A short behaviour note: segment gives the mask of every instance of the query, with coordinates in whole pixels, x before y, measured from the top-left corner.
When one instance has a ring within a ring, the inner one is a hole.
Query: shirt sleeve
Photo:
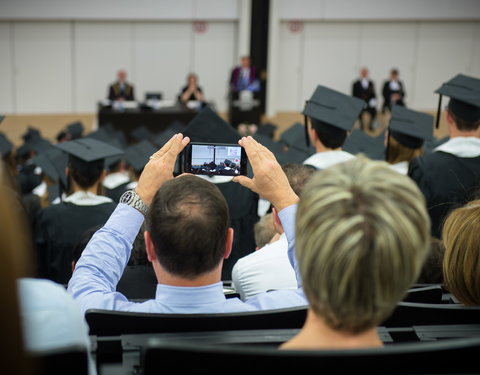
[[[286,207],[278,213],[282,226],[287,238],[288,244],[288,257],[290,262],[292,266],[295,271],[297,282],[298,287],[301,288],[302,284],[300,274],[296,260],[295,255],[295,219],[297,208],[297,204]]]
[[[143,215],[132,207],[120,203],[104,226],[96,232],[83,252],[76,266],[68,285],[68,291],[73,297],[83,312],[91,308],[106,309],[119,309],[121,305],[133,303],[120,293],[116,292],[116,286],[123,273],[129,259],[133,243],[139,231],[144,219]]]

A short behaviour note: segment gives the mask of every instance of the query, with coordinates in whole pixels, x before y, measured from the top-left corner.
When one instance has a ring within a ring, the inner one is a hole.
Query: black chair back
[[[453,339],[425,342],[391,344],[381,348],[332,350],[280,350],[273,348],[254,345],[244,346],[206,344],[200,345],[192,343],[166,342],[150,346],[145,349],[143,355],[144,375],[158,374],[170,367],[182,372],[191,370],[218,371],[220,365],[225,363],[246,365],[250,368],[267,369],[271,372],[278,369],[284,371],[293,370],[297,373],[303,370],[310,372],[313,368],[324,374],[352,372],[356,373],[409,374],[471,373],[478,372],[480,366],[476,356],[480,351],[480,337],[474,338]]]
[[[80,375],[88,375],[88,361],[87,348],[80,346],[70,346],[65,348],[35,352],[29,354],[32,359],[36,369],[37,369],[36,374],[41,375],[59,374]]]
[[[90,329],[90,335],[103,336],[112,336],[126,334],[184,332],[216,331],[221,330],[243,330],[266,329],[299,328],[303,326],[307,312],[307,306],[291,308],[250,312],[205,314],[167,314],[124,312],[118,311],[91,309],[86,312],[86,319]]]
[[[440,325],[471,324],[480,324],[480,307],[472,307],[459,304],[436,304],[426,303],[404,302],[400,302],[395,309],[389,318],[388,318],[380,325],[387,327],[408,327],[424,325]]]

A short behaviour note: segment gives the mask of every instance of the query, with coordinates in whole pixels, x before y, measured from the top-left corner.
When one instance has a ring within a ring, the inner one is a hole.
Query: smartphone
[[[247,156],[244,149],[237,144],[215,143],[208,143],[190,142],[184,150],[183,161],[183,169],[185,173],[190,173],[200,175],[212,175],[231,176],[246,175],[247,171]]]

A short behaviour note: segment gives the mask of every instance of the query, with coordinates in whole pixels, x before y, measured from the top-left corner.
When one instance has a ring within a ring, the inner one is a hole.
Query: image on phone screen
[[[192,143],[188,145],[185,161],[185,172],[194,174],[211,175],[236,176],[246,173],[246,155],[244,150],[241,146],[234,144],[208,144]]]

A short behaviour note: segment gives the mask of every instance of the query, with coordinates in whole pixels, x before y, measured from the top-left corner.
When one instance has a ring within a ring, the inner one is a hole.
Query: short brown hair
[[[445,284],[449,291],[462,303],[466,305],[480,305],[480,238],[479,234],[480,228],[480,200],[474,200],[466,205],[452,211],[447,217],[443,226],[442,234],[442,238],[445,248],[443,263],[443,269]]]
[[[448,110],[448,111],[454,122],[458,130],[463,131],[476,131],[480,126],[480,121],[477,121],[479,120],[473,122],[465,120],[461,118],[455,114],[450,110]]]
[[[187,175],[167,181],[157,192],[152,202],[147,216],[146,227],[150,233],[159,262],[167,272],[179,276],[192,279],[213,269],[222,261],[225,250],[226,236],[229,223],[229,213],[227,203],[222,193],[214,184],[196,176]]]
[[[387,162],[393,164],[405,161],[409,162],[413,159],[424,153],[422,148],[413,149],[402,145],[390,135],[388,136]]]

